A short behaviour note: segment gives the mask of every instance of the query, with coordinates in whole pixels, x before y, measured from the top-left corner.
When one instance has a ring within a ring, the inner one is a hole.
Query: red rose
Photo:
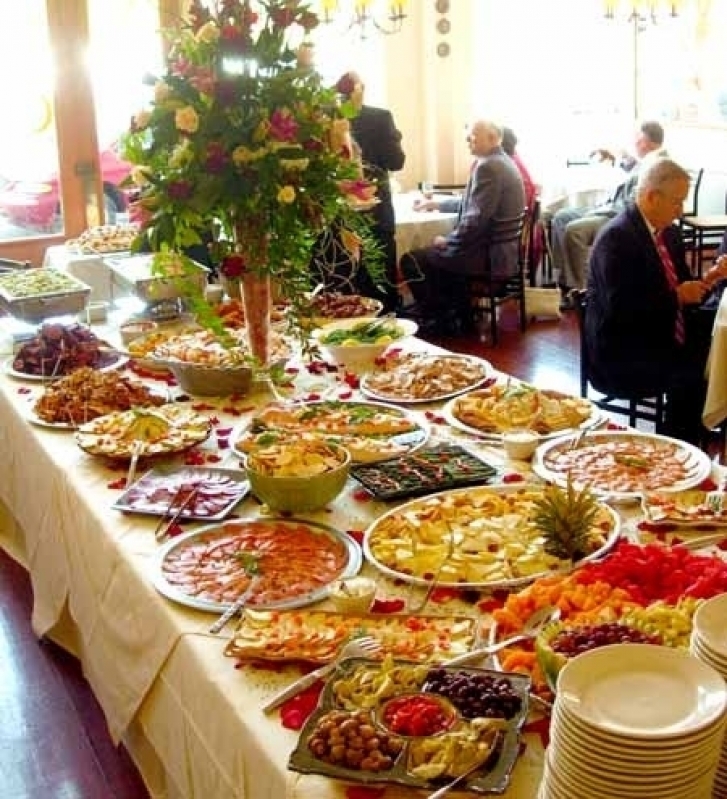
[[[223,257],[220,268],[220,273],[227,278],[238,278],[245,272],[246,266],[244,258],[238,254],[234,254]]]
[[[350,97],[354,91],[356,86],[356,83],[351,73],[346,73],[335,83],[335,88],[338,93],[346,97]]]

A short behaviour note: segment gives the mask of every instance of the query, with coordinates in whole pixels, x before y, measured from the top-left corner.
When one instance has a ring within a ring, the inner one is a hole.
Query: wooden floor
[[[50,643],[37,641],[30,628],[32,593],[26,573],[0,550],[0,799],[145,799],[148,795],[132,763],[124,751],[115,749],[108,737],[103,716],[74,659]],[[515,316],[506,311],[502,320],[502,338],[496,349],[475,339],[442,339],[435,342],[451,349],[476,354],[489,360],[499,369],[544,386],[578,392],[577,328],[574,314],[567,314],[561,321],[536,322],[523,334],[518,331]]]

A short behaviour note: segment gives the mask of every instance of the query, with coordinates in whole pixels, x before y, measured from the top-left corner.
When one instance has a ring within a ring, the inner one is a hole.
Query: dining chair
[[[525,208],[518,216],[495,221],[491,227],[488,241],[483,251],[483,274],[471,277],[468,282],[468,292],[471,310],[475,320],[479,318],[489,319],[490,333],[492,344],[496,346],[498,339],[498,308],[507,301],[514,301],[519,304],[520,330],[525,331],[527,324],[525,298],[526,262],[530,230],[527,226],[530,212]],[[517,265],[515,273],[505,281],[493,280],[493,267],[496,266],[495,260],[506,248],[508,244],[517,245]]]
[[[699,174],[693,181],[697,183],[694,192],[694,200],[690,208],[680,219],[680,228],[686,249],[690,253],[691,267],[692,274],[697,278],[701,277],[703,269],[703,262],[711,251],[718,247],[727,228],[727,191],[725,195],[724,214],[698,214],[698,195],[701,184],[703,170],[698,170]],[[689,203],[689,195],[686,202]]]
[[[587,290],[572,290],[571,295],[576,313],[580,340],[580,395],[588,399],[598,407],[611,413],[626,416],[631,427],[638,427],[639,420],[653,423],[655,432],[659,433],[664,426],[666,401],[663,394],[656,396],[637,396],[625,391],[621,394],[612,392],[605,393],[592,383],[589,366],[588,350],[585,337],[585,325],[587,309]],[[593,396],[591,392],[596,392],[598,396]]]

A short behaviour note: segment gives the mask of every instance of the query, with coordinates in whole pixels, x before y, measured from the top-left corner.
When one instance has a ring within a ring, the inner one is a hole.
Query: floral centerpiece
[[[136,114],[122,142],[123,155],[134,165],[130,179],[139,188],[143,235],[162,266],[171,259],[178,264],[189,246],[208,244],[227,272],[240,277],[249,343],[255,359],[267,364],[271,281],[291,307],[290,322],[304,341],[303,327],[298,323],[306,311],[306,292],[311,288],[309,266],[313,247],[323,232],[334,227],[354,260],[359,257],[362,241],[368,240],[368,222],[358,209],[371,200],[376,188],[361,178],[360,166],[352,156],[347,107],[339,105],[335,89],[325,87],[307,61],[305,37],[319,22],[307,3],[296,0],[221,0],[205,4],[193,0],[185,21],[174,31],[163,74],[156,82],[151,107]],[[305,51],[306,59],[298,59],[297,52]]]

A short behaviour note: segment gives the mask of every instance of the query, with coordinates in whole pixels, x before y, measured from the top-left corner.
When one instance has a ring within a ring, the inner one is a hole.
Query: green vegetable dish
[[[354,346],[389,343],[403,336],[403,331],[395,322],[389,323],[378,321],[362,322],[345,328],[334,330],[321,336],[320,342],[327,345],[346,346]]]

